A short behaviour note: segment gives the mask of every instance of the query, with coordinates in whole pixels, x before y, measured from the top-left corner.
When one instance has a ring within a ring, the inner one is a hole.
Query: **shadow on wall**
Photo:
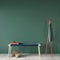
[[[59,28],[60,23],[57,19],[54,23],[53,32],[53,53],[55,53],[59,54],[60,52],[60,32],[59,34],[60,30],[60,26]]]

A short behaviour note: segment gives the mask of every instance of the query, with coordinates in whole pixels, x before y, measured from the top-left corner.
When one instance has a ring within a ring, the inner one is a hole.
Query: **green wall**
[[[53,28],[53,52],[56,53],[60,53],[60,26],[59,28],[60,24],[60,1],[58,0],[48,0],[50,1],[46,0],[19,0],[21,1],[17,0],[5,0],[3,1],[4,0],[0,1],[0,53],[7,53],[8,49],[8,43],[9,43],[14,40],[19,41],[17,42],[32,43],[41,43],[42,47],[41,45],[41,53],[44,53],[45,49],[45,44],[47,37],[47,32],[48,26],[47,22],[49,18],[52,18],[53,22],[52,26]],[[32,49],[26,49],[26,51],[30,51]],[[26,48],[24,47],[23,47],[24,49]],[[34,49],[36,49],[35,46]]]

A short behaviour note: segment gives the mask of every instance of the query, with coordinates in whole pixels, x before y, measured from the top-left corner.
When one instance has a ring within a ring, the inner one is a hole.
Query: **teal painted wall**
[[[0,53],[7,53],[8,49],[8,43],[9,43],[14,40],[19,41],[17,42],[31,43],[35,42],[36,43],[41,43],[42,47],[41,45],[41,53],[44,53],[45,49],[45,44],[47,37],[47,32],[48,26],[47,22],[49,18],[52,18],[53,22],[52,26],[53,28],[53,53],[60,53],[60,1],[56,0],[48,0],[50,1],[46,0],[41,1],[43,0],[19,0],[21,1],[17,0],[11,0],[9,1],[5,0],[7,1],[3,0],[5,1],[0,1]],[[29,49],[25,48],[27,49],[24,48],[26,47],[21,47],[24,53],[25,50],[26,52],[29,51],[30,53],[31,49]],[[19,49],[18,47],[15,48]],[[38,47],[34,48],[36,47],[33,48],[35,49]],[[32,47],[27,47],[30,48]]]

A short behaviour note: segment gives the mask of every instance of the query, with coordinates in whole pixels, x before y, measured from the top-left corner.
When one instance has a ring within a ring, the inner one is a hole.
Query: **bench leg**
[[[40,57],[40,44],[38,44],[38,54]]]
[[[10,44],[8,46],[8,56],[11,57],[11,54],[12,48]]]

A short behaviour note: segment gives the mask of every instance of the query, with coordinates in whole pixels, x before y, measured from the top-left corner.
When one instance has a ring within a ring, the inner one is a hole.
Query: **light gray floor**
[[[43,54],[39,57],[39,56],[35,54],[25,55],[24,55],[19,58],[13,57],[9,58],[7,54],[0,54],[0,60],[60,60],[60,54],[53,54],[53,56],[50,56],[48,53],[47,55]]]

